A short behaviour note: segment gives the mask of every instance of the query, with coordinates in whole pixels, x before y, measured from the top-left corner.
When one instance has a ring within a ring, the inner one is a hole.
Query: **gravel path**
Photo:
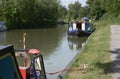
[[[111,28],[111,51],[112,53],[111,58],[113,65],[113,69],[112,70],[113,74],[112,75],[113,79],[120,79],[120,25],[112,25]]]

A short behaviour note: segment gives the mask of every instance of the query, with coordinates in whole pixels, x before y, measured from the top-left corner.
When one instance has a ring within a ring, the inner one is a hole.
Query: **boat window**
[[[76,23],[73,23],[73,30],[77,29],[76,28]]]
[[[34,64],[36,72],[36,75],[39,76],[40,74],[41,79],[46,79],[46,75],[44,65],[43,58],[41,54],[39,55],[34,58]]]
[[[81,29],[81,24],[83,23],[77,23],[77,28],[80,29]]]

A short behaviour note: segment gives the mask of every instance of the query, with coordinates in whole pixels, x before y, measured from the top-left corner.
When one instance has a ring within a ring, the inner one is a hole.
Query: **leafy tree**
[[[87,6],[83,7],[82,6],[79,12],[79,18],[82,18],[86,16],[87,17],[88,17],[89,9],[89,7]]]
[[[119,11],[120,7],[120,0],[102,0],[103,7],[105,8],[107,12],[112,14],[116,17],[119,17],[120,19],[120,9]]]
[[[59,19],[63,20],[67,18],[66,16],[67,16],[68,11],[66,7],[61,5],[59,8],[59,12],[61,17]]]
[[[1,0],[2,3],[0,7],[1,8],[0,12],[1,10],[0,15],[1,15],[0,17],[3,17],[5,22],[6,20],[8,24],[12,26],[17,26],[17,28],[27,28],[35,26],[40,26],[42,24],[52,24],[56,23],[57,19],[59,18],[59,14],[60,14],[58,10],[59,10],[60,2],[57,0]]]
[[[68,15],[69,19],[74,19],[75,20],[79,17],[79,13],[81,8],[81,3],[78,2],[80,1],[76,1],[73,5],[72,3],[68,5],[69,10],[68,11]]]
[[[101,0],[87,0],[87,3],[90,10],[89,12],[89,16],[96,20],[97,20],[104,15],[105,11],[105,10],[102,4],[101,5]]]

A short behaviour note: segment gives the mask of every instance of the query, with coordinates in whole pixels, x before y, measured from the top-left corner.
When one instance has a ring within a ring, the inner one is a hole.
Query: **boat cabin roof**
[[[1,45],[0,46],[0,50],[6,47]]]
[[[86,20],[86,21],[90,19],[86,17],[83,17],[82,20]]]

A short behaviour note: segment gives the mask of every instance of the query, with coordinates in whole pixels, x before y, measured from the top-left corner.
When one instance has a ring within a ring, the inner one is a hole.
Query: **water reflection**
[[[0,43],[4,45],[9,44],[13,44],[16,50],[17,49],[22,49],[23,47],[23,33],[26,32],[27,36],[26,40],[27,44],[26,42],[26,47],[27,49],[34,48],[39,49],[46,52],[47,53],[49,53],[55,50],[55,47],[57,47],[59,42],[60,41],[64,30],[62,28],[58,27],[54,28],[50,28],[46,29],[47,28],[41,29],[28,29],[20,30],[8,31],[7,33],[7,37],[3,37],[5,38],[2,37],[6,35],[2,34],[1,35],[1,40],[4,40]]]
[[[81,48],[83,48],[81,47],[85,45],[84,44],[87,39],[87,37],[72,37],[68,36],[67,38],[69,47],[71,47],[69,48],[73,50],[77,50]]]
[[[6,33],[8,32],[0,32],[0,42],[4,42],[6,39]]]

